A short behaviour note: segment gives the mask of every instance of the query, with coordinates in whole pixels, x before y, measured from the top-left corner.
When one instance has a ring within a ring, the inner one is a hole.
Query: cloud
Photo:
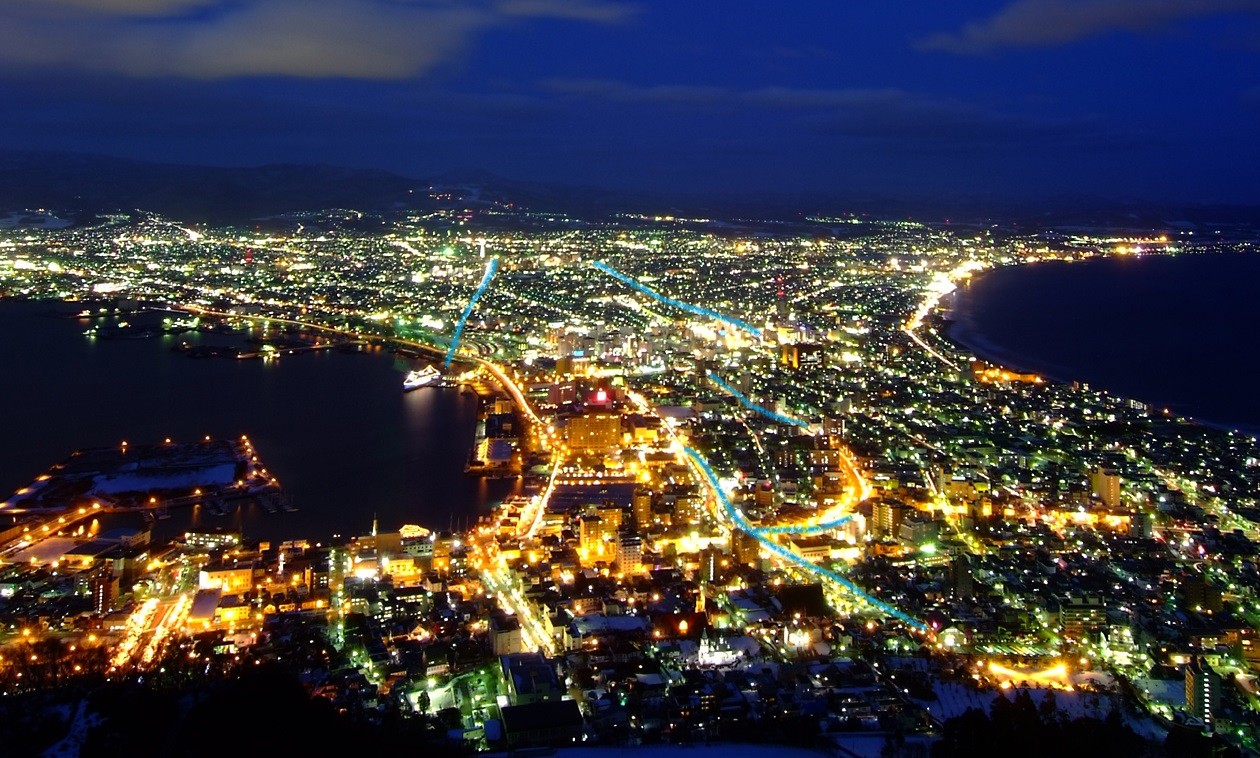
[[[55,67],[142,77],[221,78],[263,76],[319,78],[400,79],[420,75],[461,53],[475,35],[491,27],[537,19],[565,19],[577,22],[611,24],[630,17],[635,8],[624,3],[601,0],[299,0],[39,0],[0,0],[0,62],[32,68]]]
[[[1015,0],[989,19],[968,24],[961,31],[936,34],[918,42],[919,49],[938,50],[961,54],[977,54],[1010,47],[1053,47],[1116,31],[1140,32],[1159,28],[1184,19],[1238,12],[1260,12],[1260,0]]]
[[[533,18],[551,18],[602,23],[614,23],[626,20],[635,13],[635,7],[609,2],[574,2],[570,0],[501,0],[496,5],[497,11],[503,15]]]
[[[223,0],[41,0],[37,3],[21,0],[0,0],[0,13],[5,15],[18,14],[28,17],[49,17],[66,18],[78,15],[140,17],[166,17],[223,5]]]

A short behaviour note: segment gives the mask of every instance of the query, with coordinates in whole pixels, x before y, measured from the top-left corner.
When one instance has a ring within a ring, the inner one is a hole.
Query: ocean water
[[[989,271],[958,290],[951,313],[950,337],[984,358],[1061,381],[1076,381],[1211,424],[1260,435],[1260,256],[1243,252],[1109,257],[1070,262],[1050,261]]]

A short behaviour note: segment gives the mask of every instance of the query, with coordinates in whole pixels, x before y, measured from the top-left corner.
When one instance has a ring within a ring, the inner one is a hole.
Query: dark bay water
[[[436,529],[469,525],[518,487],[515,480],[482,480],[462,473],[475,432],[477,399],[452,388],[425,388],[404,394],[400,386],[408,363],[383,350],[354,354],[329,351],[283,357],[276,361],[191,358],[170,348],[181,341],[223,344],[227,338],[190,333],[141,339],[90,339],[82,334],[91,322],[48,316],[55,303],[0,301],[0,344],[6,365],[0,373],[0,500],[79,448],[116,445],[123,439],[134,445],[157,443],[170,436],[176,442],[249,435],[263,463],[277,476],[298,512],[270,514],[255,506],[224,517],[172,509],[169,518],[157,522],[155,538],[180,533],[195,519],[203,526],[236,527],[250,539],[306,538],[316,542],[340,535],[367,534],[375,514],[383,531],[411,522]]]
[[[1073,262],[1045,262],[990,271],[958,291],[949,335],[985,358],[1063,381],[1078,381],[1212,424],[1260,435],[1260,255],[1217,253],[1198,255],[1115,257]]]

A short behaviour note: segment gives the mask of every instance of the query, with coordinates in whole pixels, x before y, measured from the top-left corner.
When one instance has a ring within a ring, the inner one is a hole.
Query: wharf
[[[240,360],[278,357],[282,355],[291,355],[336,349],[343,352],[359,352],[368,344],[363,341],[343,341],[301,345],[278,346],[267,343],[259,350],[249,350],[233,346],[215,345],[191,345],[185,342],[175,346],[171,350],[184,353],[192,358],[223,357]]]
[[[118,446],[80,450],[48,470],[0,505],[0,514],[66,514],[92,510],[100,512],[140,512],[150,519],[163,518],[170,508],[203,505],[212,512],[228,510],[243,502],[256,502],[271,512],[294,510],[274,477],[263,467],[247,436],[238,439],[175,443],[170,441],[141,447],[123,442]]]

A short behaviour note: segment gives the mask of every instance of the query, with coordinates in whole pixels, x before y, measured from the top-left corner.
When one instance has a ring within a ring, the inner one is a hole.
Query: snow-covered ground
[[[556,749],[550,758],[818,758],[828,753],[801,748],[769,744],[722,743],[707,745],[649,745],[618,747],[577,747]]]
[[[599,614],[588,614],[586,615],[578,616],[571,622],[579,636],[583,636],[594,633],[599,633],[611,631],[623,632],[628,631],[645,631],[649,625],[647,619],[641,616],[628,615],[610,616]]]
[[[213,485],[231,485],[235,479],[235,463],[225,463],[216,465],[170,471],[135,472],[115,474],[104,474],[94,477],[92,491],[97,493],[106,494],[145,492],[167,489],[189,489],[195,487]]]
[[[78,545],[79,541],[69,537],[51,537],[23,549],[9,558],[11,562],[18,564],[33,563],[44,565],[50,564],[61,559],[64,555]]]
[[[958,716],[970,708],[977,708],[987,713],[997,696],[994,691],[981,692],[966,684],[951,682],[937,682],[934,689],[938,697],[936,701],[916,700],[934,716],[942,720]],[[1057,708],[1071,718],[1086,716],[1104,718],[1113,707],[1120,708],[1120,703],[1116,696],[1100,693],[1054,690]],[[1039,705],[1050,690],[1046,688],[1026,688],[1032,699]],[[1007,698],[1012,699],[1022,689],[1014,688],[1005,691]]]
[[[1148,716],[1136,716],[1127,712],[1118,694],[1054,690],[1057,709],[1071,719],[1086,717],[1104,719],[1113,710],[1120,712],[1128,726],[1141,736],[1162,742],[1168,732],[1154,719]],[[996,691],[981,692],[964,683],[938,682],[934,688],[938,699],[934,701],[915,700],[937,719],[944,720],[960,715],[969,708],[976,708],[987,713],[997,696]],[[1028,694],[1038,706],[1051,690],[1047,688],[1027,688]],[[1005,691],[1007,698],[1013,698],[1021,689],[1013,688]]]
[[[864,758],[881,758],[885,746],[887,742],[887,735],[882,732],[861,732],[845,733],[841,732],[827,735],[833,742],[849,754],[860,756]],[[922,755],[927,755],[930,751],[931,739],[925,736],[910,735],[906,739],[906,747],[920,744],[923,748]]]
[[[65,737],[44,751],[43,758],[75,758],[79,755],[82,744],[87,735],[89,730],[100,722],[99,714],[87,711],[87,699],[79,701],[73,716],[73,720]]]
[[[72,222],[46,213],[9,213],[0,217],[0,228],[10,229],[23,228],[33,228],[56,229],[69,227]]]
[[[1147,692],[1150,700],[1168,704],[1174,708],[1185,707],[1186,703],[1185,694],[1185,683],[1183,679],[1154,679],[1144,677],[1134,680],[1134,684],[1138,689]]]

